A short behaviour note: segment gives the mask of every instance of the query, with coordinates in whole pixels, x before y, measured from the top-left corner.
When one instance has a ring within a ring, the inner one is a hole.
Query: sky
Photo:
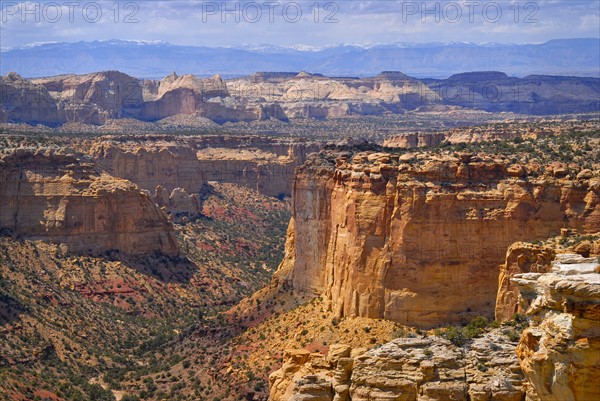
[[[30,1],[24,2],[0,0],[0,48],[7,49],[34,43],[87,41],[117,39],[125,40],[162,41],[182,45],[221,47],[264,44],[280,46],[304,45],[310,48],[346,43],[365,45],[379,43],[416,42],[460,42],[541,43],[552,39],[567,38],[600,37],[600,0],[585,0],[489,1],[485,0],[397,1],[386,0],[372,1],[349,0],[327,1],[248,0],[204,1],[90,1],[84,0]]]

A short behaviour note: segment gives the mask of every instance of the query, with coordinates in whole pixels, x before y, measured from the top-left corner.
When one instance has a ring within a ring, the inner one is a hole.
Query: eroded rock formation
[[[511,112],[531,114],[557,114],[595,112],[599,104],[598,97],[600,82],[597,78],[534,76],[523,78],[511,78],[502,73],[486,72],[458,74],[445,80],[417,79],[396,71],[385,72],[373,77],[327,77],[319,74],[299,73],[260,73],[225,81],[218,75],[208,78],[199,78],[190,74],[179,76],[174,73],[160,80],[141,80],[117,71],[105,71],[82,75],[65,75],[27,80],[12,72],[0,78],[0,121],[50,124],[79,123],[102,125],[113,119],[130,118],[147,121],[156,121],[178,115],[205,117],[216,122],[234,122],[272,119],[285,120],[299,118],[330,119],[358,115],[402,114],[408,111],[464,112],[464,110],[484,110],[492,112]],[[422,144],[435,139],[418,136],[407,141]]]
[[[327,356],[302,350],[290,350],[285,353],[283,366],[270,376],[270,401],[293,401],[308,400],[331,401],[363,401],[386,400],[417,401],[523,401],[525,391],[522,387],[524,377],[520,370],[514,350],[515,343],[510,342],[505,336],[496,331],[477,339],[466,348],[458,348],[448,341],[439,337],[405,338],[397,339],[367,352],[363,349],[353,349],[344,345],[332,345]]]
[[[423,147],[435,147],[445,142],[454,144],[461,143],[469,143],[486,141],[507,140],[517,140],[532,139],[536,140],[554,134],[560,134],[560,132],[556,131],[549,127],[537,127],[525,126],[517,127],[506,124],[492,124],[485,126],[479,126],[464,128],[455,128],[442,132],[417,132],[403,133],[391,136],[384,141],[383,145],[387,147],[409,149]]]
[[[69,123],[80,123],[102,125],[114,119],[130,118],[147,121],[155,121],[177,115],[191,115],[199,117],[205,117],[217,122],[236,121],[247,121],[272,118],[286,118],[279,106],[269,103],[248,106],[243,102],[234,101],[229,95],[226,84],[219,76],[203,79],[190,75],[177,76],[173,74],[159,81],[141,80],[117,71],[106,71],[83,75],[66,75],[28,80],[13,72],[0,78],[0,87],[2,95],[0,102],[0,120],[10,122],[40,123],[54,125]]]
[[[173,227],[151,197],[129,181],[113,177],[99,169],[95,164],[83,161],[71,154],[62,154],[51,150],[35,152],[21,149],[0,158],[0,228],[27,239],[40,239],[59,244],[67,251],[97,254],[114,250],[130,254],[162,253],[168,255],[177,255],[178,251]]]
[[[557,256],[550,272],[544,273],[524,273],[516,275],[513,281],[519,288],[523,307],[533,323],[524,331],[517,349],[520,364],[529,381],[528,394],[528,401],[592,401],[598,399],[598,385],[600,378],[600,267],[597,257],[587,258],[573,254],[562,254]]]
[[[510,246],[507,252],[506,260],[505,264],[501,265],[498,286],[498,293],[496,301],[495,317],[498,322],[504,322],[513,319],[514,314],[524,312],[519,306],[519,292],[517,287],[511,280],[515,275],[523,273],[537,273],[548,272],[555,257],[556,253],[553,248],[535,244],[518,242]]]
[[[112,175],[127,179],[153,193],[159,185],[169,193],[179,187],[189,194],[199,193],[203,185],[211,181],[240,184],[270,196],[291,195],[294,173],[295,168],[306,160],[307,154],[316,151],[320,148],[320,144],[288,141],[280,141],[259,137],[200,137],[181,140],[170,137],[125,141],[108,139],[95,142],[88,152],[98,163]]]
[[[313,156],[297,173],[294,184],[293,221],[293,249],[283,262],[277,279],[297,290],[323,294],[337,316],[356,316],[388,319],[422,327],[464,322],[478,315],[493,316],[498,285],[498,266],[504,262],[507,247],[516,241],[546,238],[559,232],[562,227],[575,227],[585,231],[596,231],[600,225],[600,182],[597,178],[575,179],[560,175],[528,176],[526,166],[513,165],[505,159],[463,154],[458,157],[427,157],[408,160],[393,154],[368,152],[346,153],[332,151]],[[511,173],[518,166],[520,174]]]

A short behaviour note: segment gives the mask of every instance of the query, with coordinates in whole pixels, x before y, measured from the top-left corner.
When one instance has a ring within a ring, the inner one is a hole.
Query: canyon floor
[[[262,400],[541,401],[594,400],[599,394],[593,386],[600,377],[598,314],[600,302],[600,120],[586,115],[512,120],[513,115],[468,111],[455,118],[441,113],[339,119],[335,121],[300,120],[292,124],[274,120],[195,127],[185,120],[181,130],[154,122],[122,132],[126,120],[98,126],[75,125],[52,128],[2,123],[0,137],[0,400],[200,400],[219,401]],[[434,305],[436,313],[414,312],[413,300]]]

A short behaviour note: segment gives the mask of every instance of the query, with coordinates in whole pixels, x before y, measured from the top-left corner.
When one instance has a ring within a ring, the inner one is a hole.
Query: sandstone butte
[[[60,244],[63,251],[98,254],[115,250],[128,254],[139,254],[162,253],[166,255],[178,255],[178,250],[173,226],[151,197],[129,181],[113,177],[99,169],[95,164],[84,161],[72,154],[60,154],[53,150],[35,151],[21,149],[0,157],[0,229],[21,237],[34,240],[38,239]]]
[[[117,71],[106,71],[81,75],[65,75],[27,80],[13,72],[0,78],[0,88],[3,94],[3,103],[0,109],[0,121],[41,122],[52,125],[76,122],[98,125],[102,125],[112,119],[131,118],[146,121],[155,121],[168,117],[183,114],[209,118],[217,122],[262,120],[272,118],[286,118],[280,106],[272,103],[250,105],[234,101],[230,96],[225,82],[218,76],[201,79],[189,74],[181,76],[172,74],[159,81],[138,79]]]
[[[532,323],[523,333],[516,350],[520,365],[530,384],[527,388],[528,401],[593,401],[598,399],[600,376],[600,267],[597,257],[587,258],[572,254],[562,254],[557,257],[548,273],[527,273],[517,274],[512,280],[520,290],[522,306]]]
[[[273,286],[285,286],[300,291],[322,295],[336,316],[383,318],[422,328],[465,322],[480,314],[493,319],[498,289],[499,266],[504,262],[507,248],[516,241],[543,239],[556,235],[565,227],[578,229],[582,232],[595,232],[600,230],[600,178],[584,174],[574,178],[551,166],[542,174],[528,174],[527,166],[513,165],[504,159],[466,154],[409,160],[410,155],[400,156],[386,153],[325,151],[311,156],[306,164],[299,168],[295,177],[292,213],[284,260],[275,276]]]

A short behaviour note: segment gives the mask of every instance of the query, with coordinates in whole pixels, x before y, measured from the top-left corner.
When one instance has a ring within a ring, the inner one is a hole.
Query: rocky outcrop
[[[368,78],[331,78],[316,74],[301,73],[297,74],[282,74],[273,76],[266,74],[257,74],[228,81],[231,95],[239,99],[244,99],[250,104],[263,104],[267,102],[278,102],[287,118],[304,118],[327,119],[337,118],[353,115],[382,115],[388,113],[402,113],[406,110],[413,110],[420,106],[441,101],[439,96],[420,81],[397,72],[391,72]]]
[[[44,240],[60,244],[65,251],[97,254],[115,250],[129,254],[162,253],[168,255],[178,255],[178,250],[173,227],[151,197],[129,181],[113,177],[102,171],[92,163],[82,161],[71,154],[63,154],[52,151],[39,151],[17,150],[0,158],[0,229],[23,238]]]
[[[529,243],[517,242],[508,249],[505,263],[501,265],[499,278],[495,312],[495,319],[499,322],[505,322],[513,319],[515,314],[524,312],[519,306],[519,292],[517,287],[511,280],[515,275],[525,273],[539,273],[548,272],[555,257],[556,253],[553,248]]]
[[[445,142],[453,144],[462,143],[470,143],[488,141],[523,140],[528,139],[532,139],[536,140],[554,134],[560,134],[555,127],[535,127],[525,124],[520,125],[502,124],[489,124],[491,125],[469,127],[465,128],[455,128],[441,132],[412,132],[393,135],[384,140],[383,145],[387,147],[409,149],[421,147],[435,147]]]
[[[573,254],[562,254],[557,256],[550,272],[544,273],[525,273],[516,275],[513,282],[519,287],[523,308],[532,321],[530,327],[523,332],[517,351],[520,364],[529,381],[528,401],[597,401],[600,377],[600,265],[597,258],[586,258]]]
[[[154,198],[160,207],[165,207],[168,212],[172,214],[186,214],[192,216],[200,215],[202,211],[202,200],[200,194],[188,194],[183,188],[175,188],[169,195],[161,185],[157,186]]]
[[[24,79],[16,73],[10,73],[5,76],[0,78],[0,122],[6,122],[13,121],[34,123],[43,122],[51,125],[58,124],[63,122],[63,118],[57,111],[57,106],[55,101],[44,87],[36,84]]]
[[[284,120],[299,118],[332,119],[356,115],[402,114],[408,111],[425,112],[462,112],[466,110],[484,110],[490,112],[510,112],[532,114],[559,114],[596,112],[599,106],[600,80],[593,78],[542,76],[531,76],[524,78],[509,77],[502,73],[484,72],[458,74],[445,80],[416,79],[399,72],[389,71],[370,78],[326,77],[320,74],[296,73],[261,73],[225,81],[218,75],[208,78],[199,78],[190,74],[179,76],[174,73],[160,80],[140,80],[117,71],[106,71],[82,75],[64,75],[26,80],[11,72],[0,80],[2,97],[0,121],[50,124],[80,123],[102,125],[114,119],[130,118],[152,122],[178,115],[205,117],[219,123],[273,119]],[[420,137],[417,141],[419,147],[438,138]]]
[[[449,138],[447,133],[417,133],[409,133],[392,136],[384,141],[383,145],[387,147],[391,147],[409,149],[421,147],[435,147]]]
[[[378,348],[366,352],[365,349],[353,349],[344,345],[332,345],[327,356],[302,350],[290,350],[285,353],[283,366],[270,376],[270,401],[298,401],[302,400],[337,401],[363,401],[386,400],[417,401],[522,401],[526,393],[522,386],[524,378],[520,370],[514,350],[515,343],[511,343],[505,336],[496,331],[474,340],[472,344],[460,349],[448,341],[439,337],[402,338],[394,340]]]
[[[506,250],[514,241],[540,239],[558,233],[562,227],[574,227],[586,231],[597,231],[600,224],[600,187],[597,179],[576,180],[545,175],[540,177],[528,176],[522,165],[523,177],[509,173],[514,166],[506,160],[467,154],[437,157],[429,155],[411,160],[394,154],[369,152],[332,152],[312,156],[307,164],[297,170],[294,185],[293,217],[294,245],[293,254],[282,263],[281,270],[288,273],[284,282],[294,289],[323,295],[336,315],[384,318],[415,326],[430,327],[444,324],[465,322],[478,315],[493,317],[498,286],[498,266],[504,262]]]

